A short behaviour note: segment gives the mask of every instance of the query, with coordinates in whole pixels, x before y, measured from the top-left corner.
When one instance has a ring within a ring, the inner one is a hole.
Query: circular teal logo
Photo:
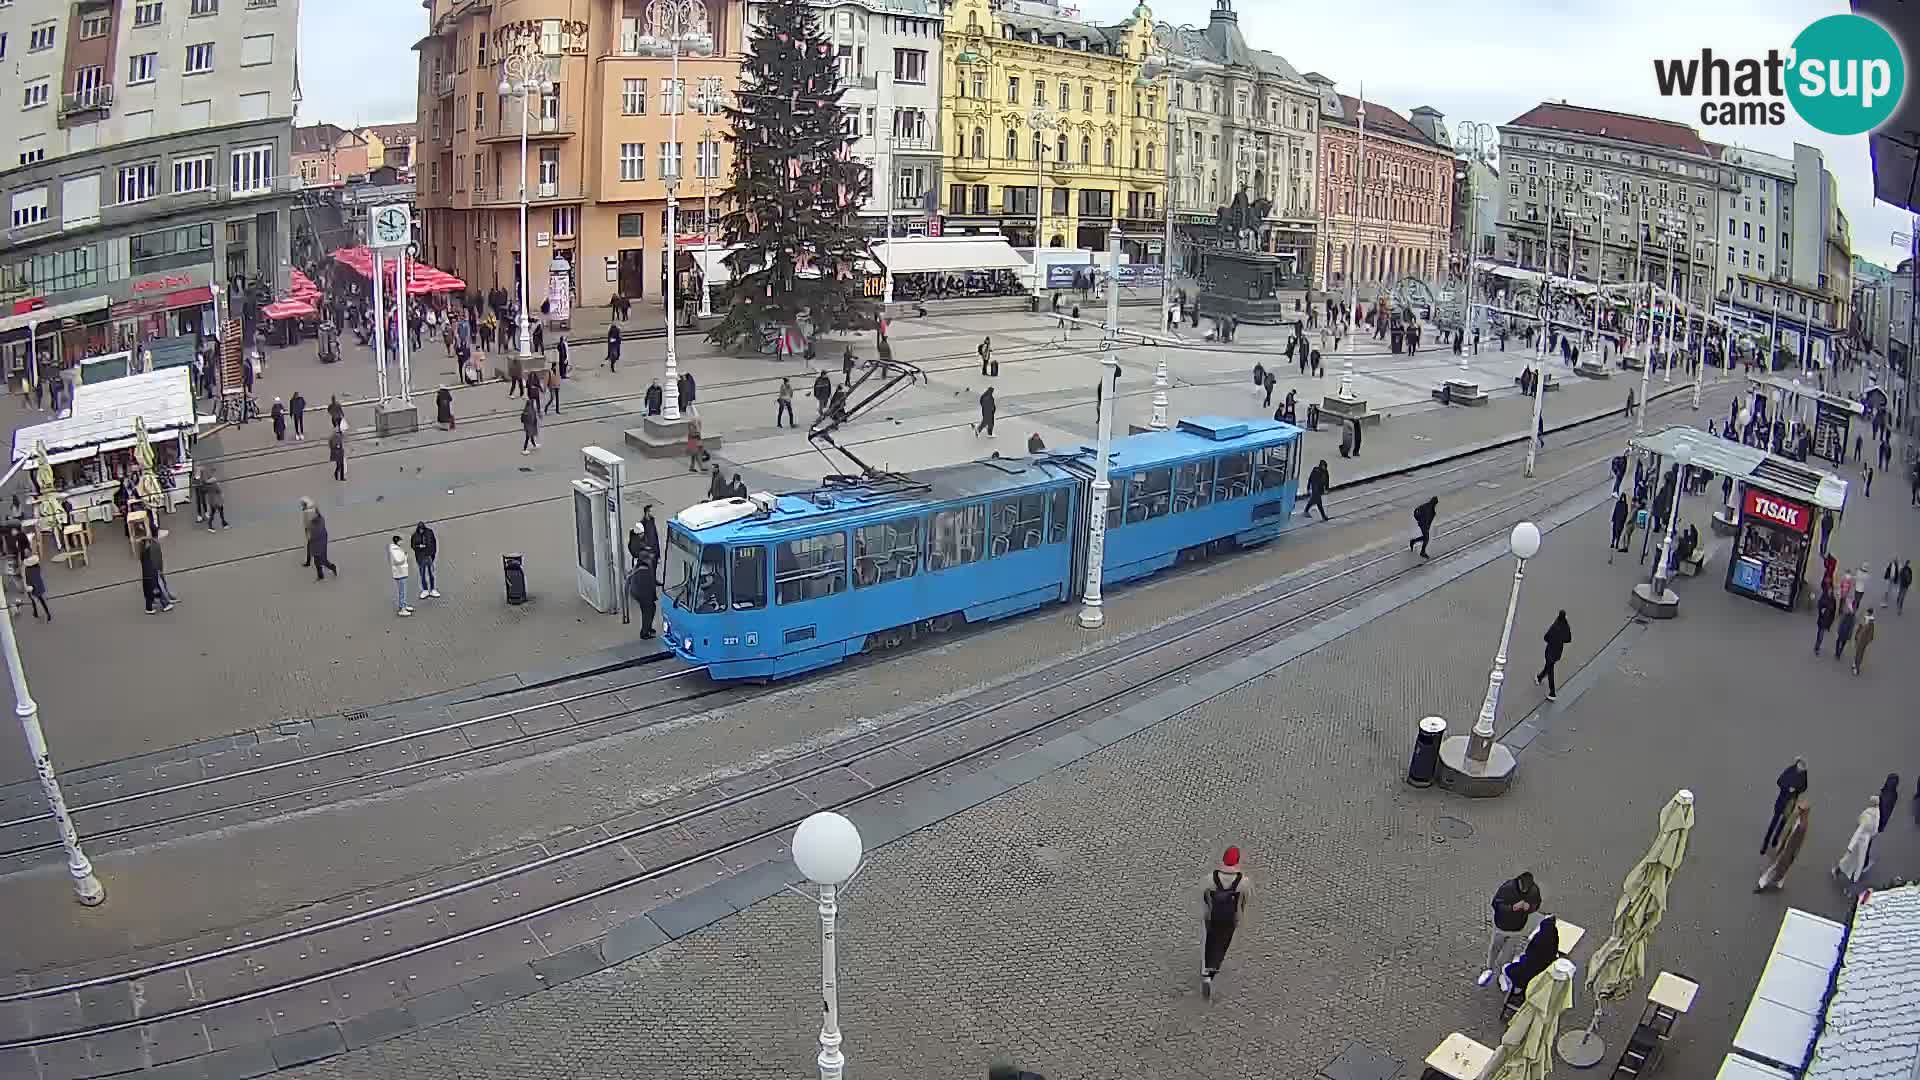
[[[1834,135],[1853,135],[1871,131],[1890,117],[1904,96],[1905,63],[1899,44],[1883,26],[1871,18],[1853,14],[1837,14],[1817,20],[1800,33],[1793,43],[1793,59],[1787,82],[1788,97],[1799,116],[1813,128]]]

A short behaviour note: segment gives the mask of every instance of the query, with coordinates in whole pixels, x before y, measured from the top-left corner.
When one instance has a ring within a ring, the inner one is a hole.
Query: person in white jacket
[[[407,591],[410,574],[408,554],[400,536],[395,535],[390,538],[388,555],[395,592],[396,614],[402,617],[413,615],[413,609],[407,603]]]

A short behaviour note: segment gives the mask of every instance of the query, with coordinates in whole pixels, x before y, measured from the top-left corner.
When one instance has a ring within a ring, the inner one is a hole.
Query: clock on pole
[[[383,250],[403,249],[412,243],[413,208],[404,202],[375,207],[371,215],[371,237],[370,246]]]

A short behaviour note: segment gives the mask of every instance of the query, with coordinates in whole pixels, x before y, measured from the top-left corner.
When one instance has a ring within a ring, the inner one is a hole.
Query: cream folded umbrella
[[[1561,1017],[1572,1004],[1574,965],[1564,957],[1555,961],[1548,971],[1532,979],[1522,1004],[1513,1017],[1502,1039],[1492,1071],[1487,1074],[1486,1080],[1545,1080],[1551,1070],[1554,1045]]]

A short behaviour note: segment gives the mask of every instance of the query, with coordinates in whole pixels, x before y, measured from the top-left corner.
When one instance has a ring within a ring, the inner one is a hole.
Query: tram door
[[[1066,597],[1068,603],[1084,599],[1090,534],[1089,506],[1090,502],[1090,481],[1082,477],[1072,489],[1071,510],[1071,572]]]

